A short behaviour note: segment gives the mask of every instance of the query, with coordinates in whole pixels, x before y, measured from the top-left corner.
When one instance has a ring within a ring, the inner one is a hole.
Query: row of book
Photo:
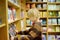
[[[60,0],[48,0],[48,2],[60,2]]]
[[[48,5],[48,10],[60,10],[60,5]]]
[[[47,2],[47,0],[31,0],[31,2]],[[48,0],[48,2],[60,2],[60,0]],[[28,0],[27,1],[28,3]]]
[[[60,35],[48,35],[48,40],[60,40]]]
[[[47,9],[47,4],[36,4],[35,7],[39,9]],[[27,4],[26,7],[28,9],[32,8],[31,4]]]
[[[48,35],[48,40],[60,40],[60,35]],[[46,35],[42,35],[42,40],[46,40]]]
[[[48,25],[60,25],[60,19],[58,18],[59,19],[52,18],[54,19],[48,19]]]
[[[60,26],[49,26],[48,28],[48,32],[60,32]]]
[[[50,16],[60,16],[60,12],[53,11],[49,12],[48,16],[49,15]]]
[[[16,16],[16,9],[14,8],[8,8],[8,22],[10,22],[17,19]]]
[[[18,4],[18,0],[8,0],[11,1],[13,3]]]
[[[47,17],[47,12],[40,12],[40,17]]]
[[[47,0],[30,0],[32,2],[47,2]],[[27,3],[28,1],[29,0],[26,1]]]
[[[42,33],[47,33],[47,31],[49,32],[60,32],[60,26],[50,26],[47,28],[47,27],[42,27]],[[47,29],[49,29],[47,30]]]

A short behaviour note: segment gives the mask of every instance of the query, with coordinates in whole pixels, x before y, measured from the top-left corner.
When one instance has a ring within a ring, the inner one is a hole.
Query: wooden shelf
[[[47,24],[42,24],[44,25],[40,25],[43,26],[47,26]]]
[[[60,24],[50,24],[52,25],[47,25],[50,26],[60,26]]]
[[[14,3],[9,0],[8,1],[8,6],[10,6],[14,8],[20,8],[20,6],[18,4]]]
[[[54,5],[52,4],[57,5],[59,4],[60,6],[60,2],[48,2],[48,4]]]
[[[47,18],[60,18],[60,17],[54,16],[50,17]]]
[[[60,35],[60,32],[48,32],[48,34],[53,35]]]
[[[60,11],[60,10],[47,10],[50,11]]]
[[[39,4],[47,4],[47,2],[25,2],[28,4],[34,4],[32,3]]]
[[[19,21],[21,19],[18,19],[14,20],[10,22],[7,23],[9,24]]]
[[[1,28],[7,25],[5,24],[1,24],[0,27]]]
[[[46,18],[48,17],[40,17],[40,19]]]

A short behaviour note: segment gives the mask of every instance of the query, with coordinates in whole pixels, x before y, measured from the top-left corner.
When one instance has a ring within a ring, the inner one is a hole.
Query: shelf
[[[60,18],[60,17],[54,16],[50,17],[47,18]]]
[[[47,11],[47,9],[37,9],[40,11]]]
[[[5,26],[7,24],[1,24],[0,27],[1,28]]]
[[[40,17],[40,19],[46,18],[48,17]]]
[[[32,27],[32,25],[25,25],[28,27]]]
[[[47,26],[47,24],[43,25],[45,24],[41,25],[42,26]]]
[[[60,24],[55,24],[53,25],[54,24],[49,25],[48,23],[48,26],[60,26]]]
[[[14,3],[9,0],[8,1],[8,5],[14,8],[20,8],[20,6],[18,4]]]
[[[50,11],[60,11],[60,10],[47,10]]]
[[[48,4],[54,5],[52,4],[57,5],[59,4],[60,6],[60,2],[48,2]]]
[[[10,22],[7,23],[9,24],[19,21],[21,19],[18,19],[14,20]]]
[[[26,4],[34,4],[32,3],[39,4],[47,4],[47,2],[26,2]]]
[[[53,35],[60,35],[60,32],[48,32],[48,34]]]

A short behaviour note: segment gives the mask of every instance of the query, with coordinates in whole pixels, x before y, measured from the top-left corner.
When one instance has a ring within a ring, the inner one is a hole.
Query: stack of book
[[[40,17],[43,17],[43,12],[40,12]]]
[[[48,19],[48,25],[57,25],[57,19]]]
[[[8,22],[10,22],[17,19],[16,16],[16,9],[12,8],[8,8]]]

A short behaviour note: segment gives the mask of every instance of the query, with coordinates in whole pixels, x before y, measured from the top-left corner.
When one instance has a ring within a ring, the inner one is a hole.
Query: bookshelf
[[[0,0],[0,40],[9,40],[9,31],[8,33],[9,29],[9,25],[12,23],[16,25],[16,28],[19,32],[21,27],[20,22],[20,7],[21,9],[20,4],[20,0],[15,0],[15,2],[12,0]]]
[[[26,5],[26,16],[29,9],[30,9],[32,4],[35,4],[35,6],[40,11],[40,18],[41,20],[45,20],[46,22],[45,22],[45,25],[42,25],[42,27],[43,29],[47,29],[42,31],[42,34],[44,38],[44,35],[46,35],[46,37],[45,37],[46,39],[45,40],[49,40],[49,36],[52,36],[54,38],[55,37],[55,35],[60,35],[60,31],[55,29],[58,29],[60,25],[60,22],[59,19],[60,19],[60,0],[26,0],[25,6]],[[53,27],[52,29],[49,29],[50,26]],[[55,39],[51,39],[51,40],[55,40],[56,38]],[[50,30],[51,32],[49,32],[48,30]],[[53,32],[51,30],[55,31],[55,32]],[[29,17],[26,17],[26,19]],[[46,31],[46,32],[43,32],[43,31]],[[43,38],[41,39],[44,40]],[[55,30],[53,30],[54,28]],[[44,8],[44,7],[46,7]],[[44,22],[42,21],[42,22]],[[28,5],[27,4],[28,4]],[[44,5],[44,6],[43,6]],[[57,9],[56,8],[57,8]],[[44,27],[44,28],[43,27]],[[47,31],[46,30],[47,30]]]

